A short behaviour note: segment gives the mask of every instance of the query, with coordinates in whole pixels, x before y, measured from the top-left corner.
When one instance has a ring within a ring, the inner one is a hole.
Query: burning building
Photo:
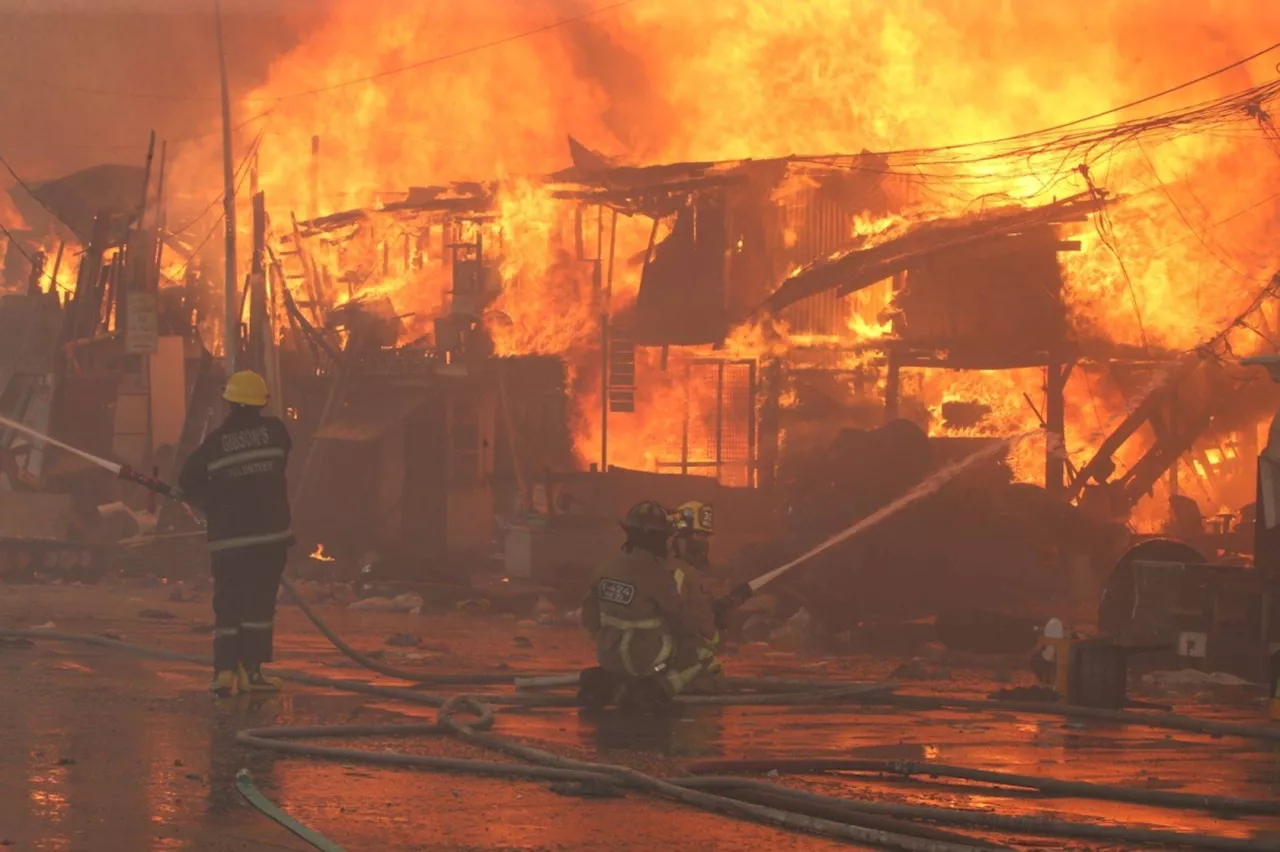
[[[1210,78],[1196,98],[1092,115],[1185,77],[1177,60],[1193,53],[1206,64],[1242,53],[1226,21],[1220,46],[1188,39],[1131,74],[1061,75],[1065,50],[1076,67],[1111,67],[1137,25],[1134,11],[1111,9],[1112,42],[1078,39],[1053,10],[1004,10],[994,18],[957,6],[801,4],[700,11],[654,0],[562,19],[556,3],[369,16],[342,2],[242,100],[238,178],[257,202],[239,236],[256,250],[244,294],[255,362],[279,375],[281,413],[295,420],[303,495],[341,495],[306,509],[316,538],[347,534],[347,551],[410,549],[419,561],[492,551],[496,518],[616,516],[633,496],[736,501],[725,546],[776,532],[782,494],[853,431],[907,419],[945,457],[983,442],[1042,429],[1010,453],[1009,477],[1107,520],[1154,531],[1173,491],[1208,515],[1249,502],[1243,469],[1263,406],[1236,392],[1220,359],[1271,346],[1270,257],[1251,256],[1275,214],[1274,197],[1257,199],[1257,177],[1275,175],[1274,83],[1255,84],[1246,66]],[[211,356],[220,355],[219,265],[204,247],[217,230],[212,140],[186,145],[173,170],[172,206],[203,210],[171,241],[199,257],[162,266],[161,294],[179,282]],[[1006,36],[1030,27],[1063,33],[1054,49],[993,60],[956,53],[964,39]],[[456,46],[441,33],[462,32],[503,45],[463,51],[448,74],[411,71],[413,57]]]

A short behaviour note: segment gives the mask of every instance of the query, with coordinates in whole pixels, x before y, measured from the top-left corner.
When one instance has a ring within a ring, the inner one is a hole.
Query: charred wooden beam
[[[774,313],[804,298],[834,288],[839,295],[845,295],[882,280],[935,256],[953,252],[986,252],[1015,251],[1037,247],[1055,250],[1079,250],[1078,241],[1044,237],[1052,232],[1052,227],[1095,211],[1119,199],[1100,199],[1084,194],[1037,208],[1014,208],[973,216],[910,223],[876,235],[855,240],[848,248],[810,264],[788,277],[763,305]]]

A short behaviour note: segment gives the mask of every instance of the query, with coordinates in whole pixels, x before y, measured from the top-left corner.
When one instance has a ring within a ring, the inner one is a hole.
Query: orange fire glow
[[[259,174],[278,237],[291,211],[299,217],[377,204],[389,191],[465,179],[498,180],[495,227],[502,233],[490,327],[498,352],[564,354],[575,372],[575,441],[583,462],[597,460],[601,438],[598,346],[601,311],[617,314],[634,301],[651,221],[618,216],[615,265],[607,295],[597,292],[591,258],[611,222],[585,222],[586,259],[576,254],[575,203],[555,199],[536,178],[568,165],[565,135],[638,163],[905,149],[1000,137],[1063,123],[1165,88],[1257,49],[1255,34],[1280,27],[1280,6],[1206,10],[1198,3],[1115,0],[1081,10],[1052,4],[813,0],[696,3],[641,0],[564,27],[462,55],[435,66],[378,77],[398,66],[528,31],[584,9],[553,0],[396,4],[371,15],[361,0],[347,0],[272,68],[268,82],[246,96],[239,109],[245,119],[272,104],[271,115],[245,128],[240,151],[265,121]],[[1280,207],[1262,198],[1280,167],[1255,127],[1244,123],[1203,133],[1169,133],[1120,148],[1094,165],[1096,185],[1129,200],[1076,229],[1083,250],[1062,255],[1072,319],[1077,329],[1116,342],[1158,349],[1188,349],[1211,334],[1253,297],[1276,259],[1258,251]],[[754,358],[804,342],[779,323],[766,334],[756,325],[735,331],[722,349],[672,352],[664,368],[656,349],[638,354],[637,413],[613,415],[609,428],[610,463],[649,470],[681,460],[703,462],[714,404],[703,384],[684,379],[698,358]],[[1054,166],[1043,159],[928,162],[929,154],[904,155],[902,169],[918,189],[916,214],[962,214],[992,199],[1038,204],[1089,189],[1077,167],[1086,153],[1070,152]],[[1043,413],[1043,370],[959,373],[930,371],[911,387],[930,412],[933,434],[1013,434],[1039,425],[1027,395]],[[363,270],[347,282],[334,282],[337,299],[386,294],[418,335],[445,306],[447,283],[434,247],[404,267],[379,261],[389,250],[367,234],[344,247],[317,248],[317,261],[333,272]],[[1131,403],[1114,388],[1078,369],[1067,386],[1067,452],[1078,465]],[[1143,109],[1167,109],[1243,88],[1272,72],[1263,62],[1243,67]],[[891,334],[886,286],[881,300],[850,310],[845,347]],[[214,140],[204,150],[192,145],[178,171],[193,196],[217,194]],[[948,427],[941,409],[947,402],[977,402],[991,411],[978,426]],[[1028,481],[1043,480],[1043,449],[1023,441],[1013,468]],[[858,218],[849,236],[875,234],[899,220]],[[321,138],[316,198],[310,190],[312,135]]]

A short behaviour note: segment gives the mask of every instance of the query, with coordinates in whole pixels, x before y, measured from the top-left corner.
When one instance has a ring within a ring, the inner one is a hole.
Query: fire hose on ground
[[[438,696],[421,691],[282,670],[278,673],[289,681],[441,708],[436,724],[282,727],[242,731],[236,738],[244,746],[315,758],[509,778],[606,783],[656,794],[718,813],[854,842],[914,852],[953,852],[1002,848],[981,840],[939,833],[938,829],[902,821],[910,819],[999,832],[1204,849],[1258,850],[1275,848],[1271,842],[1148,829],[1089,824],[946,808],[877,802],[811,794],[777,784],[740,777],[704,777],[699,772],[752,771],[876,771],[893,776],[920,774],[962,778],[1053,793],[1164,807],[1202,808],[1215,813],[1280,813],[1280,802],[1151,791],[924,764],[811,760],[720,762],[692,766],[690,778],[658,779],[628,768],[568,759],[487,733],[495,720],[493,706],[560,707],[574,704],[572,697],[537,695]],[[1271,741],[1280,740],[1280,731],[1176,716],[1043,705],[1010,705],[1005,702],[932,699],[922,696],[884,694],[885,684],[843,687],[831,682],[793,682],[788,686],[826,687],[820,691],[750,696],[715,696],[722,704],[753,703],[760,698],[793,705],[844,703],[884,704],[918,710],[957,707],[1043,713]],[[426,736],[447,735],[528,761],[533,765],[445,758],[302,743],[299,739]],[[165,660],[208,665],[207,658],[95,636],[40,629],[0,630],[0,635],[94,645]],[[476,714],[477,721],[465,725],[453,716],[460,706]],[[868,819],[890,820],[896,831],[867,826]],[[247,778],[237,782],[242,792],[253,787]],[[329,840],[320,849],[338,849]]]
[[[1006,848],[993,843],[902,820],[920,820],[989,831],[1201,849],[1256,850],[1275,849],[1275,843],[1170,831],[1083,823],[964,810],[824,796],[748,778],[699,774],[707,772],[772,770],[792,772],[871,771],[898,777],[920,774],[956,778],[1049,793],[1168,807],[1197,808],[1229,813],[1280,813],[1280,803],[1126,788],[953,767],[874,761],[791,760],[725,761],[691,766],[691,778],[661,779],[627,767],[573,760],[487,733],[495,721],[493,706],[562,707],[577,703],[569,696],[523,694],[445,697],[411,689],[321,677],[287,670],[278,673],[289,681],[440,708],[436,724],[280,727],[241,731],[236,738],[241,745],[302,756],[499,777],[609,784],[639,790],[717,813],[844,840],[911,852],[966,852]],[[1041,713],[1280,742],[1279,730],[1207,721],[1174,715],[892,694],[893,685],[782,681],[771,684],[778,692],[750,695],[680,696],[686,703],[820,705],[851,703],[886,705],[921,710],[950,708]],[[528,762],[521,764],[445,758],[300,743],[299,739],[422,736],[445,735]],[[343,654],[373,672],[420,685],[496,685],[516,682],[515,675],[418,674],[388,667],[357,651],[335,634],[286,580],[285,589],[319,630]],[[803,562],[929,494],[992,451],[991,447],[931,476],[907,494],[787,564],[751,582],[753,592]],[[39,629],[0,629],[0,636],[89,644],[165,660],[208,665],[206,658],[94,636]],[[258,793],[247,773],[240,773],[236,786],[249,802],[322,852],[341,848],[294,820]],[[0,416],[0,422],[65,449],[159,493],[179,496],[166,484],[59,442]],[[577,676],[529,679],[535,685],[572,684]],[[468,725],[454,717],[462,709],[477,718]]]

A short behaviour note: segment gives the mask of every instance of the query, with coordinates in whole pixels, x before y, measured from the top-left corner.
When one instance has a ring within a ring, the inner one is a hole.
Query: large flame
[[[272,113],[246,127],[239,148],[266,122],[258,177],[276,221],[377,203],[390,191],[460,179],[496,179],[503,242],[493,332],[499,353],[554,353],[568,356],[574,372],[578,450],[584,461],[596,461],[601,438],[598,354],[601,313],[623,309],[635,295],[648,220],[618,217],[611,293],[576,252],[574,205],[554,199],[534,178],[567,165],[565,134],[637,163],[923,148],[1000,137],[1057,125],[1160,90],[1257,49],[1256,36],[1280,26],[1280,6],[1206,7],[1199,3],[1115,0],[1080,9],[1056,4],[832,0],[729,0],[717,3],[639,0],[592,15],[583,0],[497,0],[486,4],[396,3],[371,14],[361,0],[344,0],[301,44],[274,64],[267,82],[244,98],[241,114]],[[1058,152],[1057,158],[986,158],[983,150],[903,154],[895,167],[912,176],[922,205],[932,213],[964,213],[993,197],[1039,203],[1097,187],[1129,200],[1078,228],[1083,250],[1064,256],[1072,322],[1081,332],[1148,349],[1187,349],[1211,334],[1253,297],[1275,259],[1262,250],[1278,209],[1266,192],[1279,173],[1277,157],[1256,128],[1242,122],[1197,133],[1170,131],[1106,150]],[[753,329],[736,332],[723,352],[684,352],[664,369],[656,352],[641,353],[638,410],[610,428],[610,462],[648,469],[671,458],[673,441],[682,445],[686,405],[693,424],[705,422],[713,402],[684,381],[685,360],[703,355],[750,354],[796,343],[779,326],[763,337]],[[917,384],[937,434],[1010,434],[1038,426],[1044,372],[927,373]],[[1068,450],[1078,463],[1131,402],[1079,369],[1068,384]],[[389,295],[398,311],[426,321],[445,303],[438,264],[392,273],[370,244],[364,290]],[[1153,112],[1239,90],[1271,74],[1271,61],[1258,61],[1141,108]],[[191,147],[177,171],[192,195],[216,195],[215,149]],[[882,300],[851,312],[846,345],[889,334]],[[941,410],[947,402],[977,403],[990,411],[981,426],[949,427]],[[1029,455],[1014,462],[1020,476],[1035,481],[1044,467]],[[401,66],[455,53],[453,58],[398,74]],[[865,236],[893,222],[856,222],[855,232]],[[311,162],[312,136],[320,137],[319,160]],[[549,30],[556,20],[583,15],[582,20]],[[1131,117],[1130,113],[1098,119],[1092,127]]]

